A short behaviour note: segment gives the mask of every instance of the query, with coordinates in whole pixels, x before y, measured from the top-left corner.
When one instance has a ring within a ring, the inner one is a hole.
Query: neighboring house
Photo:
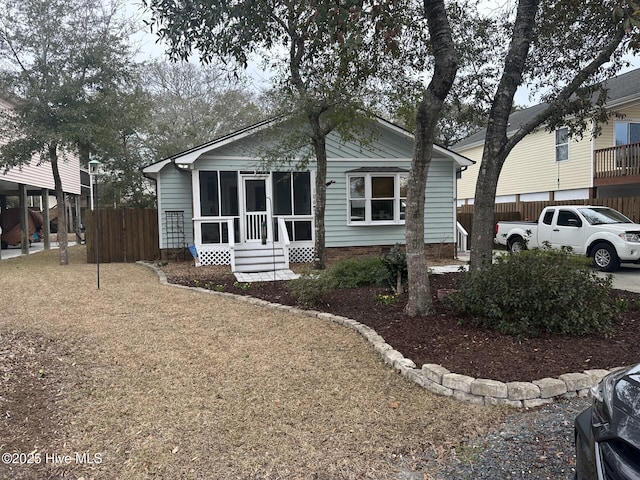
[[[495,203],[535,201],[559,201],[583,199],[638,196],[640,186],[640,68],[618,76],[606,82],[608,93],[606,107],[611,114],[610,120],[601,126],[601,132],[594,139],[588,131],[582,139],[569,137],[567,128],[559,128],[552,132],[545,131],[543,126],[520,141],[508,156],[499,178]],[[486,129],[484,129],[452,146],[454,151],[476,161],[458,181],[458,205],[472,204],[475,193],[475,187],[481,160]],[[512,133],[522,124],[535,116],[545,105],[541,104],[513,113],[509,120]]]
[[[156,181],[160,246],[164,258],[188,244],[195,244],[202,264],[230,264],[233,271],[255,271],[288,268],[289,262],[310,262],[314,260],[314,234],[315,162],[311,162],[307,169],[297,172],[293,166],[265,167],[260,160],[267,149],[278,141],[273,126],[279,121],[269,120],[144,167],[143,174]],[[329,260],[356,255],[379,255],[397,243],[405,244],[405,220],[406,188],[413,148],[413,134],[381,119],[371,120],[362,141],[344,141],[334,132],[327,137],[328,164],[325,224],[327,256]],[[467,158],[436,145],[429,172],[425,213],[425,243],[428,254],[453,257],[456,234],[455,192],[457,171],[472,164]]]
[[[19,197],[21,186],[27,197],[26,206],[37,210],[45,209],[50,196],[51,200],[49,207],[55,205],[55,188],[51,165],[47,162],[40,163],[38,156],[34,156],[31,162],[20,167],[14,167],[5,172],[4,169],[0,168],[0,213],[7,208],[7,197]],[[69,155],[63,161],[61,157],[59,164],[60,174],[64,192],[71,195],[81,195],[81,184],[79,158],[75,155]],[[14,104],[6,98],[0,97],[0,109],[5,111],[13,108]],[[43,203],[43,195],[47,197]],[[70,208],[74,207],[72,203]]]

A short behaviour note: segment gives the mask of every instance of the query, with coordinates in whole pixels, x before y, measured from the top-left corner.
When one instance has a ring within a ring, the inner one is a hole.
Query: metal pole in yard
[[[100,162],[96,160],[91,160],[89,163],[89,170],[90,176],[94,179],[93,184],[95,187],[95,201],[93,202],[92,209],[95,205],[95,211],[94,222],[95,226],[94,230],[95,238],[95,253],[96,261],[97,283],[97,289],[100,289],[100,261],[99,254],[100,256],[99,243],[99,215],[98,192],[98,177],[100,165]],[[92,190],[92,199],[94,194]]]

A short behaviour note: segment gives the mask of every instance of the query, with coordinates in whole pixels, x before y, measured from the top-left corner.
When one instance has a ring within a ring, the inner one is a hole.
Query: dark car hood
[[[613,404],[615,408],[621,410],[624,414],[634,418],[640,421],[640,363],[627,371],[625,375],[618,380],[615,386],[615,396],[613,400]]]
[[[640,449],[640,364],[628,370],[624,375],[616,381],[612,405],[613,409],[609,423],[597,425],[595,431],[596,440],[601,441],[615,440],[622,441],[636,449]]]

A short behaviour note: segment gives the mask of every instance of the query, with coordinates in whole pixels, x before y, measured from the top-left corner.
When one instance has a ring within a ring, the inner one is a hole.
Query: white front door
[[[242,176],[242,181],[243,199],[242,203],[243,211],[242,228],[243,242],[261,242],[264,236],[269,242],[273,237],[271,231],[270,209],[268,203],[267,189],[268,183],[268,176],[260,176],[252,175],[250,176]]]

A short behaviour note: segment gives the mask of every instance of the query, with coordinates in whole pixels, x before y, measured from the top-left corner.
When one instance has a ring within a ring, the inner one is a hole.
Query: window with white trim
[[[348,224],[353,225],[386,224],[405,224],[406,196],[408,177],[406,173],[363,173],[347,174],[347,186]]]
[[[570,139],[569,130],[567,127],[564,127],[556,129],[555,134],[555,158],[556,162],[568,160],[569,156],[569,137]]]
[[[615,127],[615,144],[616,146],[640,143],[640,122],[628,121],[630,122],[616,122]]]

